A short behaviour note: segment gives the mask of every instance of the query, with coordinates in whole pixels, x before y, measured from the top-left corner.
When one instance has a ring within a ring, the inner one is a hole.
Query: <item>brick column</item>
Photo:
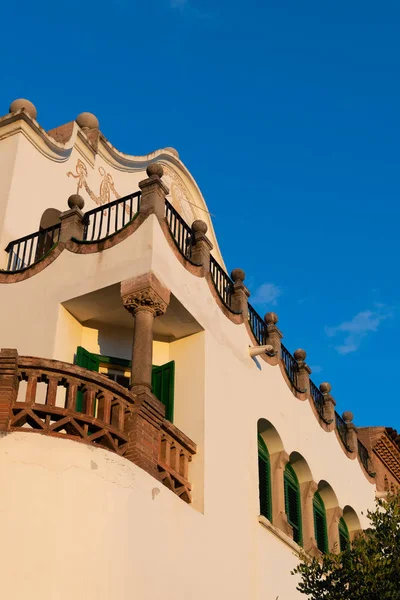
[[[248,318],[248,299],[250,295],[249,291],[243,282],[245,278],[245,273],[242,269],[236,268],[231,273],[231,278],[234,283],[234,292],[232,296],[232,303],[231,305],[232,309],[238,312],[241,312],[243,317],[244,322],[246,322]]]
[[[203,266],[204,271],[210,271],[210,253],[213,247],[211,242],[206,235],[208,228],[207,224],[201,220],[195,220],[192,224],[192,253],[191,258],[192,262]]]
[[[276,353],[269,362],[274,365],[278,365],[281,357],[281,341],[283,334],[276,325],[278,321],[278,315],[273,312],[268,312],[264,318],[267,328],[267,337],[268,335],[267,343],[273,346],[274,352]]]
[[[297,380],[297,387],[299,391],[305,393],[309,391],[310,387],[310,378],[311,370],[309,366],[305,363],[306,355],[306,351],[302,349],[297,349],[294,353],[294,357],[297,362],[298,367]]]
[[[334,422],[335,418],[335,409],[336,403],[334,399],[330,393],[331,389],[331,385],[327,382],[322,382],[319,387],[320,390],[323,395],[324,399],[323,410],[323,419],[328,423]]]
[[[83,239],[84,224],[83,220],[84,216],[82,209],[84,206],[84,200],[79,194],[73,194],[68,199],[68,205],[70,209],[60,214],[59,217],[61,222],[60,239],[61,242],[67,242],[73,237],[79,240]]]
[[[354,416],[351,411],[345,411],[342,416],[342,417],[346,424],[347,428],[347,432],[346,439],[348,448],[350,452],[356,453],[358,450],[358,443],[357,430],[356,426],[352,422]]]
[[[289,454],[285,451],[280,451],[270,455],[271,476],[272,492],[272,520],[273,524],[290,537],[293,537],[292,527],[288,523],[285,507],[284,478],[285,467],[289,461]]]
[[[11,408],[13,403],[16,399],[18,394],[18,387],[19,383],[18,376],[18,353],[16,349],[1,349],[0,354],[0,431],[8,431],[11,415]]]
[[[320,554],[315,539],[313,501],[314,495],[318,488],[318,485],[313,481],[308,481],[300,484],[300,490],[302,513],[302,522],[303,544],[304,549],[312,555],[317,556]]]
[[[125,456],[155,477],[159,478],[157,463],[159,454],[161,425],[165,416],[165,407],[151,392],[153,329],[153,319],[165,313],[170,300],[170,292],[151,272],[122,282],[121,285],[121,295],[124,306],[135,319],[132,354],[131,389],[136,395],[133,412],[127,422],[126,431],[128,438],[128,446]]]
[[[340,551],[339,526],[339,522],[343,514],[343,510],[339,507],[334,507],[326,510],[326,516],[328,536],[328,547],[330,552],[339,553]]]
[[[155,214],[159,220],[163,219],[165,216],[165,199],[169,192],[169,190],[161,180],[163,173],[163,167],[157,163],[152,163],[147,166],[146,172],[149,178],[139,182],[139,187],[142,191],[140,203],[139,213],[145,217],[151,214]]]

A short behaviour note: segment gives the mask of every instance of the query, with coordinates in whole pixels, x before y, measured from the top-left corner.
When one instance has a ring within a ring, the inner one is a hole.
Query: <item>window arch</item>
[[[285,466],[284,479],[285,512],[286,512],[288,522],[293,530],[293,538],[296,543],[302,545],[302,526],[301,511],[300,488],[297,476],[293,468],[289,463]]]
[[[261,435],[258,433],[258,464],[259,486],[259,492],[260,514],[268,519],[272,521],[271,477],[270,458],[268,449]]]
[[[340,552],[343,552],[349,546],[350,538],[349,531],[345,521],[342,517],[339,521],[339,544]]]
[[[324,503],[319,493],[315,492],[313,500],[314,527],[316,543],[319,550],[324,553],[328,552],[328,539],[326,517],[326,513]]]

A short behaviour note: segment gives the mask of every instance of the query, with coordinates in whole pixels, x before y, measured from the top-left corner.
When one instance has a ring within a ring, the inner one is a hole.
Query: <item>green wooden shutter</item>
[[[317,544],[319,550],[324,553],[328,553],[328,541],[325,506],[322,499],[318,492],[315,492],[313,500],[314,524],[315,537]]]
[[[91,371],[99,372],[99,358],[82,347],[78,346],[74,361],[76,365],[83,367]],[[83,408],[83,393],[79,390],[76,397],[76,412],[82,412]]]
[[[166,406],[166,418],[173,423],[174,395],[174,386],[175,362],[172,361],[160,366],[152,366],[152,393]]]
[[[258,438],[258,464],[259,488],[260,514],[272,521],[272,510],[271,487],[271,476],[269,452],[263,439],[259,433]]]
[[[342,517],[339,522],[339,541],[340,551],[343,552],[349,546],[350,538],[348,529],[346,523]]]
[[[297,477],[291,465],[287,464],[285,470],[284,479],[285,510],[287,517],[288,523],[293,527],[293,540],[300,545],[302,544],[302,530],[301,509],[300,490]]]

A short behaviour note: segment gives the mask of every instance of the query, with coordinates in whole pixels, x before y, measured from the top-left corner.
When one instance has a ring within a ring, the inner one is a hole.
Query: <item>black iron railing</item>
[[[8,252],[8,260],[6,270],[13,272],[23,270],[37,262],[47,254],[59,240],[60,230],[60,224],[58,224],[10,242],[6,248],[6,252]]]
[[[375,476],[375,474],[373,470],[370,457],[367,449],[358,438],[358,454],[360,458],[360,460],[367,473],[371,476]]]
[[[313,382],[310,378],[310,393],[313,400],[315,406],[321,418],[324,418],[324,397],[322,393],[319,389]]]
[[[84,226],[83,241],[98,241],[118,232],[126,226],[135,216],[138,212],[140,207],[140,200],[141,192],[139,191],[89,211],[85,213],[83,222]]]
[[[336,428],[339,434],[341,440],[346,448],[349,449],[348,447],[347,436],[347,427],[346,423],[340,415],[335,411],[335,416]]]
[[[210,255],[210,273],[217,292],[220,298],[227,307],[231,309],[233,290],[233,282],[228,275],[222,268],[212,255]]]
[[[250,327],[256,340],[259,345],[267,345],[267,336],[268,332],[266,323],[252,306],[248,302],[248,318]]]
[[[192,232],[191,228],[167,199],[165,202],[165,213],[168,224],[173,237],[182,255],[190,261],[192,252]]]
[[[281,344],[281,356],[288,376],[293,386],[297,388],[297,382],[298,366],[297,362],[291,354],[283,344]]]

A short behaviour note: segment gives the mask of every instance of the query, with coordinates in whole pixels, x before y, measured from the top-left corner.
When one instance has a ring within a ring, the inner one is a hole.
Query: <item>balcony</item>
[[[125,457],[142,466],[186,502],[191,503],[191,484],[189,480],[189,465],[196,450],[195,444],[168,420],[157,417],[158,399],[146,408],[145,433],[146,443],[155,457],[156,469],[146,468],[146,461],[142,464],[135,459],[143,442],[140,438],[144,427],[137,423],[143,411],[142,403],[132,392],[103,375],[75,365],[48,359],[24,356],[19,356],[15,350],[1,350],[0,355],[0,431],[41,433],[49,436],[65,438],[105,449]]]

